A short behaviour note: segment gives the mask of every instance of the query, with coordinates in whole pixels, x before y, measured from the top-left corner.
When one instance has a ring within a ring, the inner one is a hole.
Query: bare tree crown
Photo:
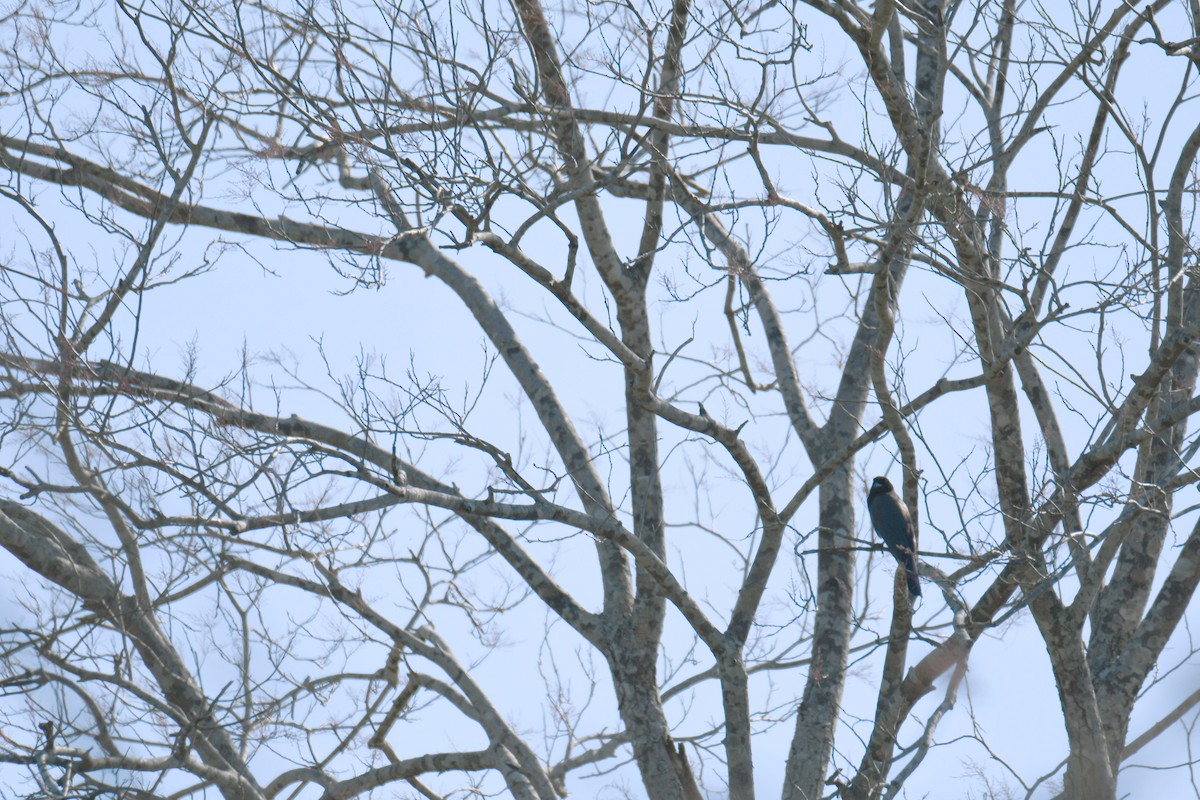
[[[658,800],[924,796],[965,762],[982,767],[965,795],[1104,799],[1139,790],[1135,756],[1185,753],[1171,774],[1186,786],[1198,693],[1182,687],[1197,664],[1186,628],[1200,570],[1195,467],[1200,290],[1195,225],[1200,7],[1193,1],[1036,4],[953,0],[650,2],[492,0],[282,4],[139,0],[23,1],[0,8],[0,541],[8,580],[0,639],[0,781],[24,797],[273,798],[646,796]],[[1062,735],[1018,767],[961,696],[969,667],[1015,699],[1025,694],[1002,640],[1011,620],[1029,620],[1048,656],[1036,679],[1061,701],[1025,724]],[[919,604],[866,526],[867,475],[893,478],[909,539],[919,528]],[[211,359],[193,328],[247,340],[243,353]],[[299,311],[270,303],[274,292],[309,290],[317,273],[323,297]]]

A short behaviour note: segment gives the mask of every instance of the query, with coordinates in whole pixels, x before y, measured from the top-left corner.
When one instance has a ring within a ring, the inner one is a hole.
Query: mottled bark
[[[657,640],[648,648],[642,643],[634,641],[626,634],[619,634],[613,643],[608,659],[621,717],[626,727],[642,782],[649,797],[667,800],[687,800],[676,766],[670,727],[663,712],[657,681]]]
[[[904,700],[903,686],[909,637],[912,631],[912,606],[903,569],[898,569],[895,575],[893,594],[893,611],[882,675],[879,685],[874,727],[858,770],[843,793],[846,800],[873,800],[880,797],[887,784],[888,772],[900,728],[909,709]]]
[[[1165,597],[1175,605],[1170,614],[1181,613],[1195,590],[1200,574],[1186,571],[1193,556],[1195,530],[1178,559],[1152,610],[1146,612],[1165,542],[1170,532],[1174,494],[1166,488],[1187,466],[1181,453],[1188,431],[1187,418],[1174,422],[1193,399],[1200,370],[1200,356],[1193,345],[1179,353],[1167,370],[1146,413],[1148,428],[1155,434],[1140,447],[1134,475],[1137,505],[1144,509],[1123,538],[1110,581],[1098,594],[1090,615],[1091,632],[1087,654],[1103,716],[1109,760],[1119,765],[1128,736],[1130,717],[1140,689],[1166,643],[1166,636],[1145,637],[1148,629],[1154,628]],[[1167,274],[1183,277],[1189,245],[1182,237],[1181,207],[1183,187],[1200,151],[1200,127],[1196,127],[1182,149],[1162,208],[1168,236]],[[1193,274],[1185,280],[1173,279],[1167,293],[1165,340],[1200,334],[1200,277]]]
[[[728,653],[717,659],[721,686],[722,704],[726,726],[724,737],[724,750],[728,764],[729,790],[729,800],[751,800],[755,797],[754,766],[751,731],[751,700],[746,666],[739,648],[732,643]]]
[[[819,522],[816,595],[819,604],[814,626],[811,649],[811,662],[797,716],[795,730],[789,751],[782,795],[785,800],[815,800],[822,797],[844,686],[854,595],[854,553],[851,547],[854,531],[854,508],[860,499],[855,489],[852,469],[847,465],[836,470],[821,486],[819,493]]]

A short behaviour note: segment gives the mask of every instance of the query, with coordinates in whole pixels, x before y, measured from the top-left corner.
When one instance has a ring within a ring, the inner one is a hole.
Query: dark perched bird
[[[908,588],[911,596],[920,597],[921,591],[916,569],[916,545],[913,526],[909,511],[897,494],[888,478],[880,476],[874,479],[867,500],[869,514],[875,531],[884,542],[888,550],[905,570]]]
[[[39,724],[39,725],[46,739],[45,751],[52,752],[54,748],[56,736],[56,727],[54,721],[47,721]]]

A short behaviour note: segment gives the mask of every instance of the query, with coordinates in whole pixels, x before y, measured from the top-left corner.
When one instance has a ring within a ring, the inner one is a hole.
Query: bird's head
[[[887,478],[883,476],[879,476],[873,479],[869,494],[873,495],[882,493],[893,492],[893,486]]]

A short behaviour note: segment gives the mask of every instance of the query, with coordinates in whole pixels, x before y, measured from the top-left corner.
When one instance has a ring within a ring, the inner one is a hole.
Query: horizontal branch
[[[455,771],[473,772],[501,768],[492,750],[477,751],[433,753],[401,760],[383,767],[370,770],[350,778],[336,780],[323,770],[313,767],[303,767],[287,771],[272,781],[264,790],[268,798],[277,797],[286,787],[296,784],[314,783],[325,789],[322,800],[346,800],[397,781],[429,773],[441,773]]]

